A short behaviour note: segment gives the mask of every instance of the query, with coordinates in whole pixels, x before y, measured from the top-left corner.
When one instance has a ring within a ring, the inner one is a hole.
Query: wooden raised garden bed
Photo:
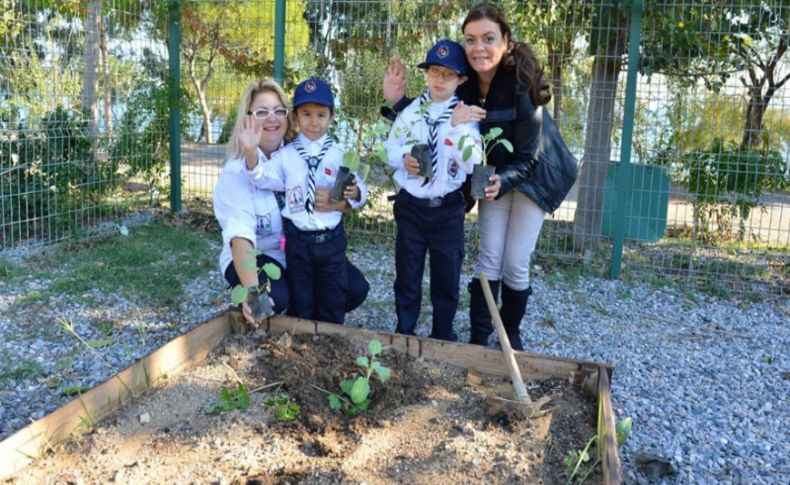
[[[261,369],[269,364],[281,371],[300,363],[283,362],[278,368],[277,360],[301,351],[312,351],[310,365],[316,374],[331,366],[320,359],[325,350],[337,351],[336,347],[358,347],[376,338],[385,345],[381,359],[393,370],[392,386],[379,388],[376,398],[394,402],[390,407],[372,405],[369,415],[349,419],[309,405],[306,392],[331,387],[331,382],[316,375],[314,382],[291,383],[290,394],[302,402],[303,422],[256,424],[267,420],[257,415],[230,419],[233,425],[257,430],[258,435],[271,430],[284,433],[278,443],[296,440],[309,441],[299,446],[306,469],[289,475],[280,469],[247,467],[234,478],[234,483],[253,483],[359,481],[359,476],[332,469],[331,473],[315,470],[321,459],[330,467],[350,460],[342,449],[362,446],[361,430],[373,430],[378,436],[395,434],[402,421],[421,413],[432,416],[417,427],[446,425],[449,432],[433,444],[426,443],[427,455],[405,448],[399,454],[376,463],[379,476],[362,479],[370,484],[405,479],[427,483],[438,478],[453,479],[451,472],[432,470],[426,463],[437,461],[452,468],[466,460],[470,470],[461,470],[469,480],[509,481],[506,468],[512,465],[512,457],[529,452],[535,471],[550,457],[544,442],[536,457],[532,447],[514,440],[486,443],[482,437],[487,431],[507,437],[508,430],[534,436],[545,432],[553,418],[549,415],[545,424],[496,423],[479,416],[458,420],[459,407],[474,408],[479,402],[474,392],[489,392],[483,387],[494,379],[506,393],[508,370],[500,350],[276,316],[265,323],[266,335],[252,344],[257,360],[247,367],[256,371],[257,385],[284,378],[274,374],[262,377]],[[240,323],[238,312],[228,312],[175,339],[107,381],[0,442],[0,479],[35,480],[24,467],[62,443],[80,441],[79,430],[95,429],[98,421],[124,406],[130,399],[141,395],[202,362]],[[535,384],[530,392],[552,392],[562,385],[591,400],[592,416],[579,418],[593,426],[597,423],[603,472],[596,476],[608,484],[620,484],[622,476],[615,435],[615,418],[610,398],[611,365],[516,352],[516,359],[525,380]],[[422,382],[420,372],[407,374],[415,364],[452,384],[447,390],[429,396],[416,391],[429,388],[430,375]],[[184,441],[186,435],[178,435],[175,424],[159,422],[158,446],[165,451],[167,440]],[[490,447],[509,448],[483,464],[467,452]],[[116,475],[89,477],[99,481],[122,479],[118,473],[136,473],[134,469],[144,467],[142,459],[116,469]],[[144,431],[135,418],[115,417],[117,423],[133,422],[136,433]],[[161,415],[169,405],[154,402],[146,408]],[[214,425],[225,426],[222,417],[199,414],[201,419],[214,419]],[[548,439],[556,441],[563,428],[553,427]],[[79,457],[90,445],[65,452]],[[221,362],[236,379],[242,379],[225,360]],[[101,454],[123,454],[121,450],[108,450],[105,443]],[[543,472],[535,472],[545,481],[555,481]],[[336,444],[326,444],[329,435],[338,437]],[[193,461],[213,461],[197,454]],[[68,469],[71,465],[66,461],[55,467]],[[332,380],[345,371],[332,370]],[[314,440],[309,434],[322,434],[324,438]],[[252,337],[235,337],[237,341],[249,341]],[[461,440],[474,441],[468,446],[457,442]],[[254,407],[264,409],[262,404],[253,400]],[[267,481],[273,473],[281,478]],[[436,436],[445,432],[437,427]],[[154,397],[167,389],[150,394]],[[237,456],[228,451],[226,457]],[[163,480],[174,478],[165,474]]]

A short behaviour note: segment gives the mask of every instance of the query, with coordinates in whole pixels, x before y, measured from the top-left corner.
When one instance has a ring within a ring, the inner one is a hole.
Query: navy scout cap
[[[334,98],[330,87],[326,82],[316,77],[310,77],[298,85],[295,91],[292,105],[294,109],[303,104],[309,103],[313,103],[328,107],[333,110],[334,108]]]
[[[460,75],[467,75],[468,71],[468,65],[463,47],[457,42],[447,39],[442,39],[435,44],[427,53],[425,62],[421,63],[416,67],[425,69],[432,65],[438,65],[446,67],[454,71]]]

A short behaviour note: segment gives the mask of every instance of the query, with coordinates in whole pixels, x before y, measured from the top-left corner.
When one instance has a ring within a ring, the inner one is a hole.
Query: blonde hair
[[[239,158],[243,156],[243,150],[239,141],[239,135],[243,127],[244,118],[247,114],[255,97],[259,94],[265,92],[270,92],[276,95],[284,106],[289,107],[287,100],[289,99],[280,85],[274,80],[270,78],[262,78],[257,81],[249,83],[243,92],[238,105],[236,119],[232,133],[225,148],[225,154],[227,159],[234,158]],[[291,117],[287,116],[287,126],[284,139],[289,140],[293,138],[295,133]]]

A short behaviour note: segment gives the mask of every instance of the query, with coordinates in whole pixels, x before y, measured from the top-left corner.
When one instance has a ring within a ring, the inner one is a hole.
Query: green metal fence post
[[[284,81],[284,52],[285,36],[286,14],[286,0],[277,0],[275,6],[275,28],[274,51],[274,77],[277,82],[282,85]]]
[[[633,0],[632,7],[629,40],[628,62],[621,150],[617,176],[617,188],[615,210],[614,214],[613,243],[609,274],[611,278],[617,278],[621,272],[622,256],[626,219],[628,212],[626,206],[627,198],[630,194],[632,183],[630,162],[635,111],[637,72],[639,60],[639,51],[641,32],[642,0]]]
[[[170,93],[169,102],[170,114],[169,118],[170,138],[170,200],[172,212],[181,212],[181,159],[180,108],[180,6],[180,0],[170,0],[169,5],[168,28],[168,46],[170,81]]]

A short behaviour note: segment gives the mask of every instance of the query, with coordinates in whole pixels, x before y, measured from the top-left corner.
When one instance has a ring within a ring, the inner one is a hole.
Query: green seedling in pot
[[[343,165],[339,169],[335,181],[335,183],[330,192],[330,202],[337,202],[344,199],[344,193],[347,187],[353,183],[354,179],[354,172],[357,172],[360,166],[360,158],[357,152],[351,150],[344,153],[343,158]]]
[[[495,173],[495,167],[488,165],[487,159],[494,147],[501,144],[508,152],[513,153],[513,147],[510,141],[504,138],[499,138],[504,130],[498,127],[494,127],[481,138],[482,145],[481,164],[474,166],[472,177],[471,195],[476,199],[482,199],[485,195],[485,188],[491,184],[489,179]],[[475,140],[468,135],[464,135],[459,141],[459,149],[462,153],[462,157],[464,161],[469,160],[475,148]]]
[[[420,106],[416,112],[417,117],[411,122],[409,127],[401,127],[395,134],[396,136],[405,135],[407,144],[412,145],[411,156],[418,160],[420,164],[420,170],[418,175],[422,177],[432,177],[432,158],[430,148],[428,144],[423,142],[422,121],[428,111],[431,101],[424,101]],[[418,137],[413,133],[412,129],[415,125],[419,125],[420,129],[420,136]]]
[[[349,417],[355,416],[367,410],[371,403],[371,390],[370,381],[374,373],[382,383],[386,383],[391,377],[391,370],[381,364],[377,357],[382,351],[382,343],[376,339],[370,341],[368,346],[369,356],[364,355],[356,358],[356,364],[365,370],[364,374],[352,379],[345,379],[340,381],[341,394],[329,393],[328,398],[330,410],[341,410]]]
[[[253,318],[257,321],[273,316],[274,312],[269,297],[271,289],[271,280],[278,280],[281,276],[281,271],[279,267],[272,263],[266,263],[260,269],[256,265],[255,259],[242,261],[242,267],[256,270],[259,275],[263,271],[267,277],[266,283],[247,287],[240,285],[236,285],[231,292],[231,299],[234,304],[240,304],[246,301],[252,312]],[[255,258],[262,253],[254,249],[248,252]]]

